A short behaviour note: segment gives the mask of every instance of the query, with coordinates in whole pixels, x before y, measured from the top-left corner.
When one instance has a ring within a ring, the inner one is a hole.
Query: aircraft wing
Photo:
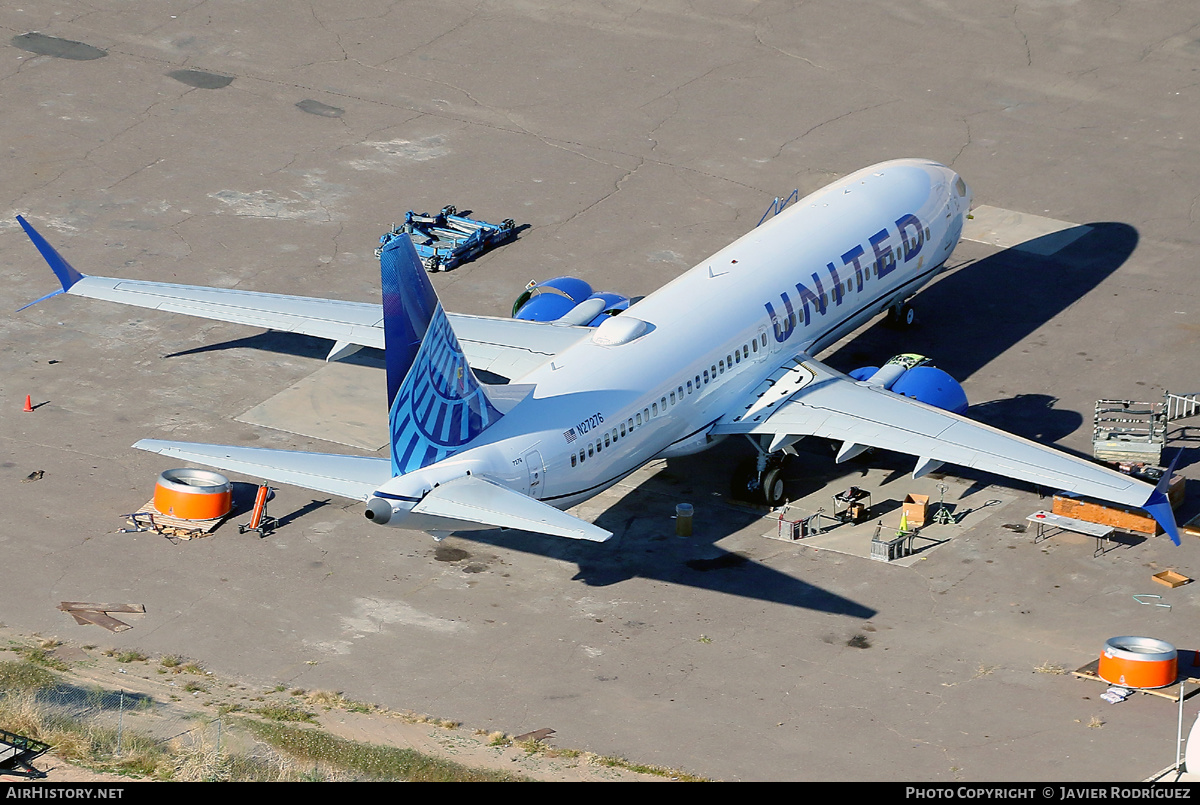
[[[591,328],[502,318],[448,313],[447,317],[469,363],[474,369],[488,371],[510,379],[520,378],[591,333]]]
[[[599,542],[608,541],[612,533],[526,495],[477,476],[465,475],[435,487],[421,499],[411,511],[417,514],[564,537]]]
[[[91,276],[78,272],[20,215],[17,219],[63,285],[49,297],[64,293],[186,315],[323,338],[335,342],[329,357],[348,354],[358,347],[384,348],[383,313],[379,304],[283,295],[228,289]],[[587,328],[478,316],[447,314],[469,363],[474,367],[510,378],[518,378],[568,347],[590,332]]]
[[[1148,508],[1174,539],[1174,521],[1168,505],[1165,513],[1148,507],[1159,505],[1161,490],[1107,468],[863,382],[859,382],[808,357],[804,355],[790,361],[714,426],[712,434],[760,434],[774,436],[773,450],[805,434],[843,441],[839,460],[850,457],[863,447],[875,447],[918,456],[916,473],[922,474],[942,463],[955,464],[1119,504]]]
[[[378,488],[392,477],[390,458],[384,458],[299,452],[272,449],[200,444],[144,439],[136,443],[133,447],[237,473],[362,501],[368,500]]]

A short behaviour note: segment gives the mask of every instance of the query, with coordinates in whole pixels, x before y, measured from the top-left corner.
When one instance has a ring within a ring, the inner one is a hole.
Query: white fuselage
[[[464,450],[436,465],[391,479],[379,491],[414,502],[433,486],[471,472],[563,509],[596,495],[653,458],[697,452],[712,443],[707,431],[723,417],[737,415],[746,395],[794,355],[815,354],[918,291],[939,272],[957,243],[971,202],[970,190],[952,169],[922,160],[899,160],[864,169],[805,198],[628,309],[526,376],[514,379],[513,387],[532,386],[532,391]],[[417,515],[396,518],[389,524],[432,530],[448,526]],[[452,528],[485,527],[460,523]]]

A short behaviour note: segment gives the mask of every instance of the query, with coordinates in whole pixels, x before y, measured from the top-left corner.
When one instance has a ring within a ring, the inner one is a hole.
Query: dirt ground
[[[322,704],[335,698],[334,693],[274,689],[266,690],[238,680],[218,679],[209,672],[175,670],[184,666],[202,669],[202,663],[186,657],[182,666],[166,670],[160,657],[122,662],[118,653],[107,649],[99,642],[82,646],[66,642],[49,648],[49,655],[70,665],[70,671],[59,672],[66,682],[84,687],[144,695],[155,700],[152,715],[140,717],[139,724],[157,733],[174,731],[177,724],[192,725],[216,718],[219,711],[243,712],[272,705],[295,707],[315,713],[317,726],[338,737],[363,743],[416,750],[426,755],[443,758],[473,768],[496,770],[544,781],[667,781],[672,777],[639,773],[610,764],[596,755],[574,753],[555,747],[552,734],[540,743],[541,750],[531,752],[511,742],[494,745],[494,734],[415,713],[365,707],[360,703],[348,703],[355,711],[336,704]],[[49,752],[33,763],[49,782],[131,782],[138,778],[89,770]],[[8,649],[46,644],[53,637],[20,635],[0,624],[0,645]],[[252,749],[255,740],[236,728],[236,719],[222,719],[226,743],[236,751]],[[17,775],[0,773],[0,782],[37,782]],[[180,695],[192,687],[191,695]]]

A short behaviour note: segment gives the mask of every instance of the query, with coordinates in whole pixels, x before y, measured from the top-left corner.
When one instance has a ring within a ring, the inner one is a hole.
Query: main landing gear
[[[759,455],[754,459],[748,459],[740,464],[732,477],[731,486],[731,493],[734,498],[758,504],[765,504],[773,508],[781,505],[786,501],[785,494],[784,463],[787,456],[781,452],[769,454],[760,450]]]
[[[888,310],[887,317],[887,322],[893,326],[902,327],[910,327],[916,324],[916,318],[915,311],[911,304],[906,302],[891,306]]]

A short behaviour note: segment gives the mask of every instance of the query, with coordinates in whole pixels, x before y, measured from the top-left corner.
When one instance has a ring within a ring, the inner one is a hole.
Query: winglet
[[[69,264],[22,216],[18,215],[16,219],[48,264],[62,285],[61,291],[50,294],[35,301],[40,301],[63,292],[68,292],[73,285],[85,276]]]
[[[1170,465],[1147,500],[1142,506],[1159,524],[1177,547],[1181,544],[1180,535],[1171,504],[1168,498],[1167,493],[1172,475],[1182,452],[1181,448],[1176,454]]]

